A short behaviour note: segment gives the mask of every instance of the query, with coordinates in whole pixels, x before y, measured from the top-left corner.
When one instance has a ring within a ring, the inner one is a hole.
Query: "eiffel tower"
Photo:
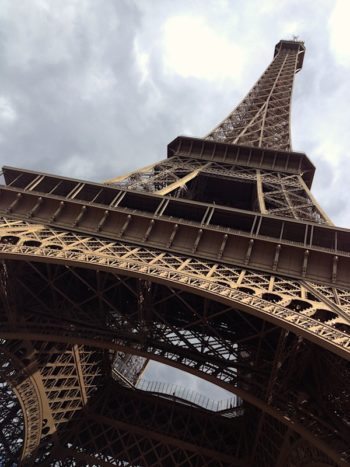
[[[0,186],[1,242],[1,428],[0,457],[2,465],[83,466],[222,466],[303,467],[350,466],[350,230],[335,227],[310,193],[315,167],[305,154],[292,151],[290,136],[290,105],[294,76],[302,67],[305,49],[302,41],[282,40],[277,45],[270,65],[235,110],[204,138],[178,137],[168,145],[167,159],[102,184],[9,167],[3,167],[4,183]],[[189,390],[139,379],[146,359],[168,364],[220,386],[233,394],[228,402],[211,401]]]

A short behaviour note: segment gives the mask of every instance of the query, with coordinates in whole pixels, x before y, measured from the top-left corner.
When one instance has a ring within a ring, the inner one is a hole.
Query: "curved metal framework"
[[[289,113],[293,76],[302,66],[304,43],[282,40],[276,47],[275,60],[239,107],[204,140],[180,137],[169,145],[167,159],[137,172],[113,179],[102,185],[5,167],[5,186],[0,187],[1,323],[1,375],[3,389],[0,458],[9,465],[194,466],[350,466],[350,393],[350,285],[347,274],[350,232],[335,228],[310,193],[314,168],[305,155],[290,152]],[[147,393],[132,385],[142,370],[142,363],[131,376],[128,365],[134,357],[155,360],[197,375],[234,393],[241,405],[214,412],[173,397]]]

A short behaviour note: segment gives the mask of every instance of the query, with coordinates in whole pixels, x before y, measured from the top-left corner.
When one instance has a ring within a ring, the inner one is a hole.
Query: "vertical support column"
[[[256,170],[256,174],[257,190],[258,199],[260,212],[263,214],[267,214],[268,212],[266,208],[265,203],[263,191],[262,179],[260,170]]]

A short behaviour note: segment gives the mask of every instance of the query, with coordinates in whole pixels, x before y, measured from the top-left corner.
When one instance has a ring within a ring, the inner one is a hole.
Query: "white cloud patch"
[[[80,84],[81,93],[81,97],[86,100],[91,100],[94,98],[102,98],[104,94],[111,93],[116,85],[117,84],[117,80],[112,70],[108,68],[103,69],[99,66],[93,66],[86,74],[84,78],[84,82]]]
[[[347,0],[337,0],[329,20],[330,43],[334,56],[339,63],[344,66],[350,67],[350,50],[349,46],[350,40],[350,30],[349,26],[350,10],[350,2]]]
[[[197,395],[202,395],[214,401],[225,401],[233,397],[232,393],[227,391],[226,390],[203,379],[195,376],[191,374],[167,365],[150,360],[148,364],[145,372],[142,378],[148,381],[166,382],[172,384],[177,385],[190,390],[193,391],[193,397]]]
[[[138,40],[136,38],[134,42],[134,47],[135,59],[140,72],[140,82],[141,86],[149,77],[150,73],[149,67],[149,63],[150,59],[149,54],[142,50]]]
[[[242,72],[243,58],[242,50],[231,41],[226,38],[222,31],[213,29],[204,18],[192,16],[175,16],[168,19],[163,27],[164,35],[164,49],[163,54],[165,66],[170,70],[184,77],[193,77],[212,81],[227,78],[240,77]]]
[[[17,115],[15,110],[12,104],[9,99],[3,96],[0,96],[0,123],[12,123],[16,121],[17,117]]]
[[[94,172],[96,168],[96,164],[91,161],[87,161],[84,154],[72,154],[69,160],[63,160],[58,162],[57,169],[57,173],[62,173],[69,174],[69,176],[75,178],[88,179]]]

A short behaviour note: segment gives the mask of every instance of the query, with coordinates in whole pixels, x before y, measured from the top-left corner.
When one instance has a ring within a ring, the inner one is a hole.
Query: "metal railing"
[[[136,385],[136,389],[147,392],[176,399],[189,404],[203,408],[210,411],[217,412],[227,411],[241,407],[242,403],[241,399],[236,396],[232,396],[231,398],[223,400],[214,400],[195,391],[172,383],[153,381],[149,381],[141,378]]]

